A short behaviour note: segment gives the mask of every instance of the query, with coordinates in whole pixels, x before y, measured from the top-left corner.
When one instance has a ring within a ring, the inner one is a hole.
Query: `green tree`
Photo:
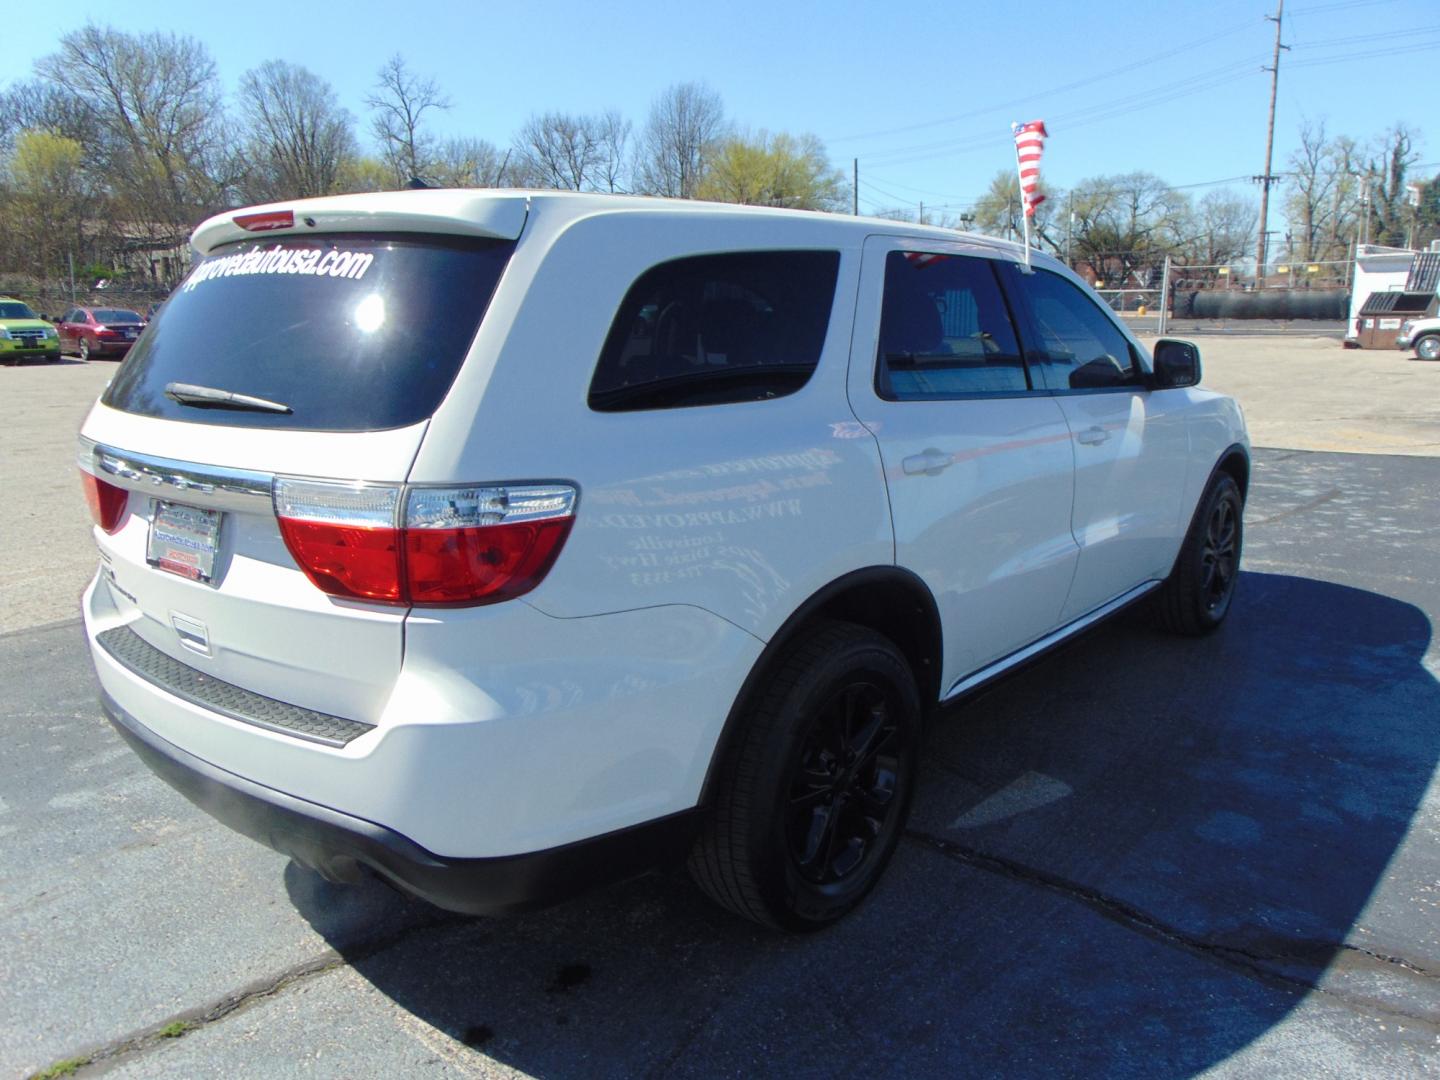
[[[48,131],[24,131],[15,139],[6,177],[4,205],[8,228],[20,257],[20,265],[39,278],[63,278],[67,253],[80,262],[86,254],[85,225],[94,208],[96,194],[85,169],[83,147],[76,141]]]
[[[843,173],[830,162],[819,139],[812,135],[793,136],[785,133],[772,134],[762,131],[752,136],[737,136],[722,141],[712,155],[708,168],[696,189],[696,197],[722,202],[816,210],[839,210],[845,206],[848,190]]]
[[[993,177],[986,194],[977,201],[973,210],[976,230],[987,234],[1019,240],[1024,236],[1021,195],[1017,171],[1013,168],[1002,169]],[[1037,208],[1031,223],[1032,236],[1037,247],[1063,255],[1066,236],[1062,219],[1066,213],[1063,194],[1056,192],[1042,181],[1038,190],[1047,197]]]

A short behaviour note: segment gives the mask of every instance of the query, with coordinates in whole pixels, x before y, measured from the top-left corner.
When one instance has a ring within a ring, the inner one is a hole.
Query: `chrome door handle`
[[[904,473],[908,475],[936,475],[945,468],[952,464],[954,460],[953,455],[937,450],[928,448],[921,453],[909,456],[903,459],[902,466]]]
[[[1085,445],[1099,445],[1107,441],[1110,436],[1108,430],[1099,426],[1093,426],[1080,432],[1076,436],[1077,441]]]

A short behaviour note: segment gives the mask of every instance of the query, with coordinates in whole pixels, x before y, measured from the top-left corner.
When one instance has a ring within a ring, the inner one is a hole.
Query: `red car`
[[[147,323],[139,313],[129,309],[107,308],[75,308],[66,312],[58,324],[61,352],[76,351],[83,361],[97,356],[126,354]]]

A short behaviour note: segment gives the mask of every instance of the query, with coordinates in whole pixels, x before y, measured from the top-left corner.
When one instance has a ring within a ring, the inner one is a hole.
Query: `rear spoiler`
[[[200,255],[207,255],[220,245],[242,240],[300,236],[327,233],[433,233],[505,240],[518,240],[529,213],[529,197],[521,193],[467,189],[367,193],[297,200],[231,211],[211,217],[194,230],[190,243]]]

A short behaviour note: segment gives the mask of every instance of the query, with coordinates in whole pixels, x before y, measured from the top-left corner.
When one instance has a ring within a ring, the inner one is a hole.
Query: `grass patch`
[[[79,1068],[88,1063],[88,1058],[78,1057],[57,1061],[46,1068],[32,1074],[27,1080],[54,1080],[74,1074]]]
[[[159,1038],[169,1039],[181,1037],[196,1025],[194,1023],[182,1021],[175,1021],[162,1028],[156,1033]]]

